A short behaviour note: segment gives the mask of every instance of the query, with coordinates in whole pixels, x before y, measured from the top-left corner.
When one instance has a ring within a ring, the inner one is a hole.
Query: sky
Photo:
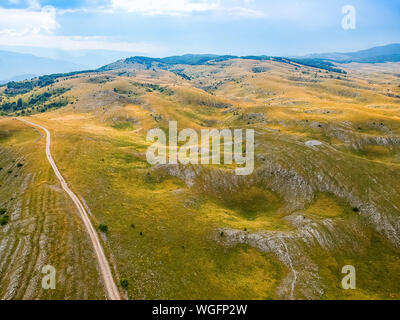
[[[72,52],[80,50],[108,50],[157,57],[188,53],[207,53],[241,55],[259,55],[294,56],[314,53],[355,51],[389,43],[400,43],[400,1],[385,0],[198,0],[0,0],[0,48],[37,48],[43,51],[59,49]],[[341,24],[344,17],[342,10],[345,5],[352,5],[355,10],[355,29],[344,29]]]

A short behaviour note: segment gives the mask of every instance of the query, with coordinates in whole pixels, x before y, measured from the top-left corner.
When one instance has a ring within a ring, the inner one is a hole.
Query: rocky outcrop
[[[359,167],[363,163],[354,163],[325,143],[315,148],[305,148],[301,142],[295,142],[291,149],[301,146],[295,154],[284,151],[265,153],[258,156],[259,166],[250,177],[236,176],[233,171],[195,166],[167,165],[156,168],[185,181],[187,185],[197,191],[222,197],[227,194],[239,192],[256,185],[269,189],[281,195],[285,202],[285,209],[288,214],[286,221],[295,228],[292,232],[281,232],[266,230],[254,233],[229,229],[218,230],[218,235],[222,230],[224,238],[216,236],[217,241],[223,241],[224,245],[231,246],[239,244],[246,244],[265,252],[274,253],[291,271],[282,281],[277,292],[280,298],[295,299],[314,299],[324,297],[324,288],[318,273],[318,264],[309,253],[316,248],[333,254],[347,252],[360,255],[369,245],[370,230],[374,230],[387,240],[395,248],[400,251],[400,218],[398,186],[385,184],[397,172],[381,166],[375,168],[368,163],[369,172],[364,171]],[[301,213],[314,199],[317,192],[329,193],[347,202],[354,210],[354,215],[345,218],[323,219],[308,219]],[[300,161],[295,157],[308,160]],[[281,150],[289,150],[283,146]]]
[[[364,229],[358,218],[347,222],[343,219],[334,220],[330,219],[318,220],[307,219],[302,213],[297,213],[284,218],[297,230],[289,232],[280,232],[266,231],[254,233],[249,233],[244,231],[228,229],[222,229],[224,236],[223,238],[216,236],[216,239],[223,242],[226,246],[233,246],[239,244],[246,244],[255,248],[263,252],[275,254],[280,261],[289,268],[289,272],[281,282],[278,288],[278,297],[282,299],[319,299],[323,298],[325,289],[321,281],[318,271],[318,265],[310,254],[310,250],[317,248],[333,253],[338,252],[350,252],[356,254],[361,254],[364,247],[368,246],[369,239],[368,235],[364,233]]]

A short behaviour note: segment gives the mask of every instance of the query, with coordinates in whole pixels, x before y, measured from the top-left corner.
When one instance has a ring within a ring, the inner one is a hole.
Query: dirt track
[[[50,148],[51,144],[51,136],[49,131],[44,127],[24,119],[17,119],[29,125],[37,127],[46,132],[46,156],[62,186],[63,190],[67,193],[74,203],[83,222],[90,237],[99,265],[101,273],[103,277],[107,294],[110,300],[121,300],[120,295],[117,287],[114,281],[109,263],[108,262],[96,231],[91,223],[87,213],[84,207],[79,199],[68,186],[66,182],[60,173],[52,157]]]

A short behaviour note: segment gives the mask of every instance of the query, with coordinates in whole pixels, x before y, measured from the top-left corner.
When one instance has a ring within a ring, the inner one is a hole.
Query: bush
[[[129,284],[128,280],[124,279],[123,278],[120,282],[121,287],[126,290],[128,288]]]
[[[0,217],[0,226],[3,226],[7,224],[9,220],[9,216],[8,215],[4,215]]]
[[[98,227],[101,232],[106,233],[108,232],[108,226],[104,224],[100,224]]]
[[[258,66],[257,67],[253,67],[252,70],[253,73],[264,73],[270,70],[269,69],[269,68]]]
[[[21,168],[23,165],[24,164],[18,163],[17,166],[19,168]]]
[[[0,208],[0,215],[4,215],[7,211],[5,208]]]
[[[359,208],[355,207],[351,210],[353,210],[353,212],[359,212]]]

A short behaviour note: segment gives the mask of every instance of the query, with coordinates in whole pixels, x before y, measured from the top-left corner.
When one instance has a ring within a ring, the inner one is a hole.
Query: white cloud
[[[57,13],[55,8],[48,6],[41,8],[37,6],[38,2],[35,0],[29,2],[31,6],[26,9],[5,9],[0,7],[0,45],[11,46],[23,46],[47,48],[56,48],[66,50],[110,50],[148,54],[154,53],[162,48],[155,45],[142,42],[137,43],[116,41],[109,37],[93,36],[84,37],[80,36],[63,36],[54,34],[59,26],[57,22]]]
[[[30,0],[26,1],[28,2],[28,8],[33,9],[39,9],[41,8],[40,4],[38,0]]]
[[[40,4],[38,0],[23,0],[22,3],[26,4],[27,7],[33,9],[40,9]],[[17,5],[21,4],[21,0],[8,0],[8,2],[12,4]]]
[[[38,0],[23,0],[29,5],[24,9],[10,9],[0,8],[0,45],[9,46],[23,46],[47,48],[56,48],[70,51],[75,50],[110,50],[139,53],[150,55],[162,53],[166,48],[153,44],[144,42],[131,42],[119,41],[112,37],[92,36],[68,36],[55,34],[59,27],[56,16],[67,12],[65,11],[58,11],[51,6],[41,7]],[[210,11],[217,15],[233,17],[258,18],[264,16],[261,12],[247,8],[241,5],[252,2],[252,0],[241,0],[235,1],[236,6],[227,6],[225,0],[109,0],[108,7],[102,7],[100,11],[117,13],[118,11],[135,12],[144,15],[153,15],[164,14],[168,15],[187,14]],[[81,8],[80,10],[92,10],[89,8]],[[9,0],[16,2],[17,0]]]
[[[58,26],[56,19],[56,10],[52,7],[46,6],[40,10],[22,9],[8,9],[0,8],[0,33],[5,33],[22,34],[46,32],[51,32],[55,30]]]
[[[201,12],[214,10],[218,9],[220,5],[219,1],[201,0],[111,0],[111,6],[113,10],[121,10],[129,12],[135,12],[148,15],[167,14],[182,14],[196,12]]]
[[[226,10],[229,15],[232,16],[246,18],[261,18],[265,17],[264,13],[260,11],[248,8],[240,7],[232,7],[234,8],[229,8]]]
[[[190,14],[198,12],[212,12],[218,15],[224,16],[248,18],[260,18],[264,16],[262,12],[246,7],[256,0],[232,0],[228,1],[220,0],[141,0],[110,0],[110,8],[109,12],[116,12],[121,11],[146,15],[177,15]]]

